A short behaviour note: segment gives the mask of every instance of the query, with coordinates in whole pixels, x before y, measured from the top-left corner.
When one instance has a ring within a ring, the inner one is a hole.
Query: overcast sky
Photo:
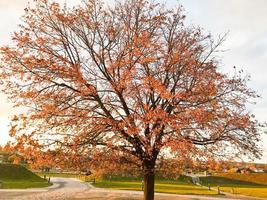
[[[259,121],[267,121],[265,115],[267,115],[267,30],[267,0],[261,0],[211,0],[165,0],[161,2],[167,2],[168,6],[172,6],[179,2],[184,6],[187,17],[187,23],[198,25],[211,34],[216,37],[229,31],[227,39],[223,46],[225,52],[220,55],[222,62],[221,69],[226,72],[231,72],[234,65],[243,70],[252,77],[249,86],[258,92],[261,96],[256,105],[249,107]],[[0,0],[0,45],[10,44],[10,34],[16,30],[17,26],[20,22],[20,17],[24,12],[24,8],[30,0]],[[0,93],[0,144],[4,144],[7,140],[9,119],[12,114],[18,112],[18,109],[14,109],[10,103],[8,103],[4,94]],[[263,148],[265,148],[264,157],[259,161],[267,163],[267,136],[263,136]],[[55,0],[60,3],[66,2],[71,5],[77,4],[80,0]]]

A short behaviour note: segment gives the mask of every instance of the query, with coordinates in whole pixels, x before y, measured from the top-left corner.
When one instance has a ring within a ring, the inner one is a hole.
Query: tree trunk
[[[146,173],[144,175],[144,200],[154,200],[154,191],[155,175],[153,170],[152,172]]]
[[[144,200],[154,200],[154,190],[155,176],[154,169],[146,171],[145,170],[144,177]]]

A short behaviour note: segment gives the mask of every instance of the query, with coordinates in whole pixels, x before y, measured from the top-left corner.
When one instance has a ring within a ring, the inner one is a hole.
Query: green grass
[[[19,165],[7,164],[0,164],[0,174],[1,188],[10,189],[18,189],[33,188],[46,187],[52,185],[37,175],[30,171],[24,167]]]
[[[220,186],[220,190],[230,193],[245,195],[249,196],[267,198],[267,185],[245,181],[232,179],[224,177],[216,176],[201,177],[200,179],[203,185],[207,186],[210,185],[214,190],[209,191],[207,188],[194,185],[190,182],[190,178],[185,176],[181,176],[178,180],[165,179],[161,177],[156,177],[155,190],[157,192],[167,193],[182,194],[207,195],[217,195],[217,186]],[[104,188],[116,189],[129,190],[142,190],[141,177],[121,176],[107,175],[93,185],[97,186],[95,187]]]
[[[266,184],[267,186],[267,173],[251,173],[247,174],[235,173],[217,173],[216,176],[218,176],[231,179],[244,181],[256,183],[261,184]]]
[[[246,181],[237,180],[229,178],[217,176],[210,176],[206,177],[201,177],[200,179],[202,183],[202,184],[207,186],[209,185],[214,188],[218,186],[219,186],[222,191],[230,193],[234,192],[234,194],[238,194],[250,196],[257,197],[267,198],[267,185],[260,184]]]
[[[210,191],[207,189],[202,187],[196,186],[190,183],[189,182],[189,178],[184,176],[182,176],[177,180],[171,180],[159,178],[156,178],[155,189],[156,192],[164,193],[183,194],[196,194],[209,195],[216,194],[216,192],[214,191]],[[116,189],[129,190],[134,190],[141,191],[142,189],[142,184],[141,180],[131,180],[130,177],[113,177],[109,180],[103,179],[99,181],[97,181],[94,185],[95,187],[104,188]],[[134,178],[137,179],[139,178]]]
[[[267,187],[267,185],[259,184],[251,182],[238,180],[228,178],[224,177],[214,176],[209,176],[205,177],[200,177],[200,180],[203,185],[207,185],[210,184],[210,186],[219,186],[236,187],[248,187],[246,186],[255,187]]]
[[[47,183],[47,181],[40,182],[32,181],[22,181],[10,180],[8,181],[4,181],[3,185],[3,189],[21,189],[34,188],[38,188],[47,187],[51,185],[52,184]]]

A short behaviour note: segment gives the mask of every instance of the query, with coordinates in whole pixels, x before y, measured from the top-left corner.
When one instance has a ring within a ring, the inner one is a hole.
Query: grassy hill
[[[38,176],[24,167],[19,165],[7,164],[0,164],[0,181],[2,182],[1,187],[4,188],[8,188],[12,189],[19,188],[28,188],[45,187],[50,185],[52,184],[47,183],[47,181]]]
[[[267,198],[267,183],[264,178],[267,174],[231,174],[225,173],[223,174],[219,174],[215,176],[201,177],[200,179],[202,184],[206,186],[210,185],[212,187],[217,188],[217,186],[220,186],[221,190],[222,190],[229,193],[240,194],[250,196],[258,197]]]
[[[167,179],[160,177],[156,177],[155,184],[155,191],[158,192],[163,193],[184,194],[189,194],[214,195],[218,193],[215,191],[210,191],[206,188],[205,188],[198,186],[192,184],[189,177],[184,176],[180,176],[177,180],[173,179]],[[116,189],[127,190],[135,190],[139,191],[142,190],[142,178],[140,177],[135,177],[127,176],[125,177],[113,175],[111,176],[105,176],[101,179],[96,181],[94,185],[95,187],[104,188]]]
[[[170,193],[179,194],[186,194],[217,195],[217,186],[220,186],[220,189],[225,192],[249,196],[267,198],[267,185],[263,185],[265,179],[258,178],[266,175],[261,175],[253,174],[250,175],[246,174],[240,174],[238,178],[244,180],[240,180],[233,178],[218,176],[214,176],[200,177],[200,180],[203,186],[211,186],[212,190],[208,190],[208,187],[202,187],[194,185],[190,182],[190,177],[184,176],[180,176],[180,178],[176,180],[172,179],[165,179],[161,177],[156,177],[155,184],[155,191],[158,192]],[[138,177],[109,175],[101,178],[103,179],[96,180],[95,186],[101,188],[119,189],[126,190],[142,190],[142,178]],[[263,180],[263,183],[257,183],[247,180],[248,175],[252,180],[254,175],[255,175],[257,181]]]
[[[215,175],[217,176],[227,178],[234,180],[237,180],[242,181],[255,183],[259,184],[263,184],[267,185],[267,173],[252,173],[248,174],[232,173],[219,173]]]

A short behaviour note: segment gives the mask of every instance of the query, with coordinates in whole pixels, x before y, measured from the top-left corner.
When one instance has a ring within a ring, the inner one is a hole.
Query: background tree
[[[184,25],[185,17],[180,6],[170,10],[161,5],[143,0],[127,0],[120,2],[109,8],[97,0],[86,0],[80,6],[70,9],[65,6],[61,8],[59,4],[45,0],[37,0],[35,8],[28,8],[18,31],[13,34],[14,45],[1,48],[2,57],[1,78],[7,94],[17,105],[30,107],[27,114],[14,117],[10,134],[16,138],[18,144],[44,149],[63,148],[67,151],[76,151],[90,154],[90,148],[107,149],[119,152],[115,155],[129,155],[142,170],[144,175],[144,196],[146,200],[154,200],[154,177],[157,158],[165,151],[174,152],[182,152],[223,153],[253,155],[259,156],[257,142],[259,138],[258,122],[246,111],[245,104],[257,95],[246,86],[246,79],[237,72],[232,78],[218,71],[219,64],[214,55],[223,38],[216,42],[208,35],[203,34],[200,28]]]
[[[26,165],[27,164],[23,156],[12,147],[10,143],[8,143],[2,147],[0,145],[0,163],[18,164],[22,164]]]

